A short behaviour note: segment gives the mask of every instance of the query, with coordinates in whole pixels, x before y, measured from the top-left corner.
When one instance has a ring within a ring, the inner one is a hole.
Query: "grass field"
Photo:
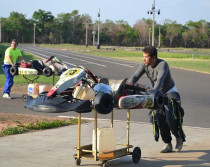
[[[167,61],[171,67],[186,69],[194,71],[202,72],[210,74],[210,55],[201,55],[197,54],[191,55],[192,54],[175,53],[171,53],[159,52],[158,55],[158,57],[163,59]],[[105,52],[101,51],[101,52],[96,51],[86,52],[82,51],[82,53],[96,55],[104,56],[108,57],[112,57],[120,59],[138,62],[144,61],[142,59],[142,52],[140,51],[113,51]]]

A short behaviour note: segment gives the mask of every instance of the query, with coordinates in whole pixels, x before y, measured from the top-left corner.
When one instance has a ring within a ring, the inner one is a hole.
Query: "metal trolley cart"
[[[97,112],[94,108],[94,145],[91,145],[93,144],[81,146],[81,113],[78,113],[78,141],[76,149],[77,150],[77,154],[74,155],[75,161],[78,166],[81,164],[81,159],[87,159],[97,161],[102,161],[102,163],[103,167],[107,167],[107,161],[111,160],[125,156],[130,155],[132,155],[132,159],[134,163],[138,163],[141,157],[141,150],[139,147],[135,147],[131,153],[130,148],[134,148],[132,147],[134,146],[130,145],[129,137],[130,125],[130,109],[127,110],[127,139],[126,144],[120,144],[120,145],[125,147],[122,147],[122,148],[107,152],[99,152],[97,149],[97,121]],[[112,111],[111,114],[111,128],[113,128],[113,112],[115,111]],[[101,154],[105,155],[102,157],[98,156]],[[94,147],[94,148],[91,147],[95,146]]]

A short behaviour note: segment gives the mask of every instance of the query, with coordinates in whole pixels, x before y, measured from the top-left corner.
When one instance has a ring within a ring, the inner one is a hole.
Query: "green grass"
[[[173,53],[158,52],[158,57],[163,59],[167,61],[171,67],[186,69],[196,71],[208,73],[210,73],[210,53],[209,55],[193,54]],[[108,51],[110,52],[98,51],[86,52],[82,51],[81,53],[89,54],[93,55],[109,57],[126,60],[138,62],[142,62],[142,52],[140,51]]]
[[[65,126],[77,124],[78,122],[78,120],[76,119],[71,119],[68,121],[54,120],[49,122],[43,121],[37,122],[36,124],[34,123],[29,123],[25,125],[22,124],[17,122],[18,123],[17,127],[11,127],[3,128],[1,132],[0,133],[0,137],[10,135],[20,134],[22,133],[29,132],[37,130],[42,130],[54,128]]]

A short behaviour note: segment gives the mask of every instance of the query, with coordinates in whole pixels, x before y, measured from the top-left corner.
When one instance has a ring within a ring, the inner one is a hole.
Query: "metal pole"
[[[154,38],[154,34],[155,20],[155,0],[153,2],[153,8],[152,6],[153,14],[153,19],[152,32],[152,46],[154,46],[155,36]]]
[[[81,147],[81,113],[79,113],[78,116],[78,137],[77,150],[77,159],[80,159]]]
[[[34,23],[34,46],[36,44],[35,39],[35,29],[36,23]]]
[[[95,33],[96,35],[95,29],[95,25],[94,25],[93,38],[93,46],[95,46]]]
[[[112,109],[111,116],[111,128],[113,128],[113,122],[114,114],[113,113],[114,111]]]
[[[86,21],[86,48],[88,46],[87,42],[88,30],[87,32],[88,26],[88,21]]]
[[[95,124],[94,127],[95,131],[94,142],[95,146],[94,151],[94,159],[96,162],[98,158],[97,157],[97,143],[98,145],[97,140],[97,112],[94,108],[94,120]]]
[[[151,28],[149,28],[149,47],[150,45],[151,41],[150,43],[150,38]]]
[[[158,47],[160,48],[160,24],[159,27],[159,43]]]
[[[98,19],[99,17],[98,24],[98,41],[97,45],[99,46],[97,46],[99,50],[100,46],[100,41],[99,34],[100,26],[99,28],[100,24],[100,9],[99,7]]]
[[[127,154],[129,151],[129,138],[130,124],[130,109],[128,109],[127,112],[127,144],[126,142],[127,148]]]

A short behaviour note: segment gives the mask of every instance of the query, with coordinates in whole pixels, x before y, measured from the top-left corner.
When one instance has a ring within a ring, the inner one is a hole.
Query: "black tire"
[[[153,107],[149,108],[151,109],[155,109],[156,110],[161,109],[164,105],[164,96],[161,91],[151,90],[149,91],[147,91],[146,94],[153,95],[154,97],[154,103]]]
[[[94,107],[98,113],[103,114],[108,114],[113,110],[114,102],[113,104],[113,99],[111,95],[107,93],[98,93],[94,99],[93,103]]]
[[[141,149],[139,147],[135,147],[132,154],[132,159],[134,163],[138,163],[140,161],[141,155]]]
[[[23,94],[22,97],[22,99],[25,103],[26,101],[27,94]]]
[[[51,76],[52,74],[53,73],[51,68],[47,67],[46,66],[43,70],[43,75],[47,77]]]
[[[106,160],[104,163],[103,161],[102,167],[108,167],[108,162]]]
[[[10,69],[10,74],[13,75],[18,75],[18,67],[16,66],[12,66]]]
[[[80,166],[81,162],[81,159],[75,159],[75,164],[78,166]]]

